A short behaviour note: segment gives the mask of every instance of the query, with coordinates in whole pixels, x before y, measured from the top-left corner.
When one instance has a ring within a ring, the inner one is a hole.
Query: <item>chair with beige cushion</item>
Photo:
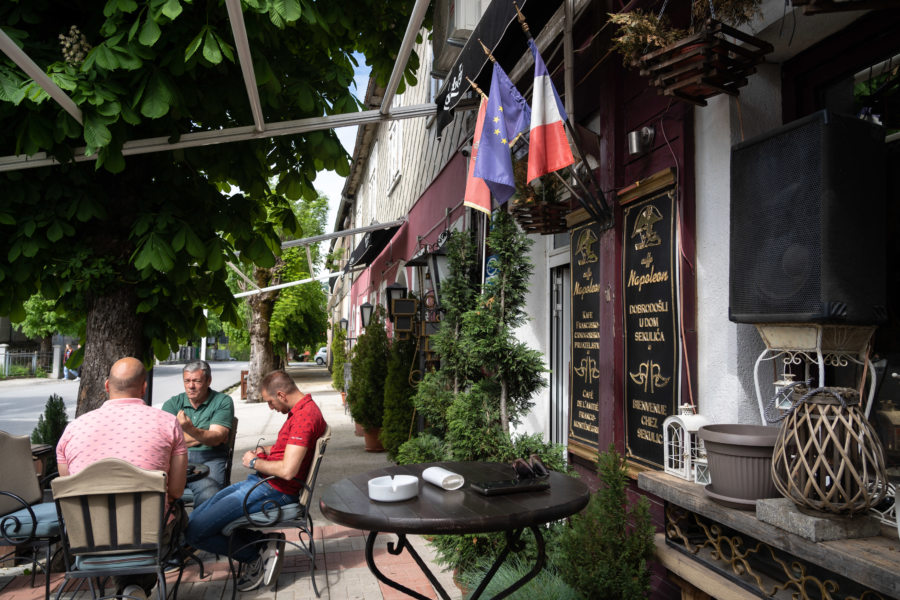
[[[51,484],[58,512],[63,523],[63,550],[66,570],[65,579],[57,593],[57,600],[71,579],[87,579],[94,599],[98,596],[92,580],[115,576],[152,573],[157,577],[160,598],[166,598],[164,560],[168,549],[165,538],[167,478],[165,472],[144,470],[117,458],[107,458],[92,464],[75,475],[57,478]]]
[[[43,494],[33,463],[29,436],[16,436],[0,431],[0,514],[0,545],[13,547],[13,551],[0,557],[0,561],[23,548],[30,548],[32,552],[32,586],[36,571],[39,546],[46,546],[46,565],[51,564],[51,545],[60,539],[60,525],[53,502],[42,502]],[[49,598],[49,574],[45,567],[45,598]]]
[[[306,555],[310,562],[310,576],[317,598],[319,594],[315,578],[315,564],[316,550],[314,540],[314,528],[309,509],[311,504],[318,472],[326,448],[331,436],[331,427],[326,425],[326,430],[316,443],[315,451],[306,479],[302,485],[297,503],[280,506],[268,506],[255,513],[249,513],[245,502],[244,507],[245,515],[229,523],[223,530],[223,534],[229,536],[229,546],[232,547],[233,533],[242,528],[258,529],[265,528],[279,528],[296,527],[298,531],[298,541],[287,540],[283,543],[293,546]],[[240,548],[232,548],[228,556],[234,584],[232,599],[236,593],[238,574],[232,558]],[[256,487],[273,478],[268,477],[262,480],[247,492],[247,498]],[[265,537],[253,543],[260,545],[272,540]]]

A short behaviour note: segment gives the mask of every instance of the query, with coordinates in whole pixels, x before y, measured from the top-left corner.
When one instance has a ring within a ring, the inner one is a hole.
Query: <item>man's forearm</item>
[[[183,427],[183,432],[185,436],[185,440],[188,446],[204,445],[214,447],[224,443],[228,438],[228,434],[227,429],[224,433],[220,430],[211,430],[201,429],[191,424]]]

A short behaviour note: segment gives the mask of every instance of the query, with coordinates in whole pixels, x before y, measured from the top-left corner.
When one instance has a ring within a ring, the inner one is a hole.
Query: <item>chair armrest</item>
[[[21,508],[15,509],[0,518],[0,538],[6,543],[12,545],[17,545],[32,541],[35,537],[34,535],[37,525],[37,519],[31,507],[24,499],[17,495],[10,492],[0,491],[0,495],[9,497],[21,504]],[[27,510],[31,521],[31,530],[27,537],[9,537],[7,530],[11,528],[10,535],[17,533],[22,527],[22,521],[17,517],[12,514],[23,509]]]
[[[51,473],[44,476],[39,480],[39,485],[42,490],[46,489],[46,485],[52,480],[59,476],[59,472],[58,471]]]
[[[260,480],[257,484],[250,488],[244,498],[242,505],[244,515],[251,524],[262,527],[266,527],[279,522],[282,517],[282,511],[281,506],[271,500],[264,501],[260,510],[255,513],[250,512],[248,506],[248,501],[253,492],[260,486],[278,477],[270,476]],[[262,513],[264,519],[260,520],[254,519],[251,514]]]

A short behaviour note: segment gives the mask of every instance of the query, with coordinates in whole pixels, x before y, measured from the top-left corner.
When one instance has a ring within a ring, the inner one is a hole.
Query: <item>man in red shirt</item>
[[[256,470],[245,481],[236,483],[222,490],[191,513],[186,535],[187,542],[194,547],[223,555],[228,555],[228,539],[221,530],[232,521],[244,515],[243,504],[248,493],[263,478],[273,475],[277,478],[254,488],[246,502],[250,513],[261,511],[264,504],[273,502],[284,505],[297,502],[299,491],[308,474],[316,442],[325,432],[326,424],[319,408],[308,394],[302,393],[288,374],[283,371],[274,371],[265,376],[260,385],[262,396],[271,409],[288,415],[274,445],[246,452],[242,461],[244,466]],[[254,530],[240,529],[235,534],[234,548],[240,548],[233,557],[242,563],[238,589],[242,591],[250,591],[277,581],[283,559],[283,544],[275,540],[267,542],[260,553],[264,533]],[[277,537],[284,540],[284,535],[279,533]]]

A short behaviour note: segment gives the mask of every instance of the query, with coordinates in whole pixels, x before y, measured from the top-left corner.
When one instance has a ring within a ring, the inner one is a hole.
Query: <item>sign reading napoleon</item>
[[[676,376],[679,345],[677,330],[674,212],[675,206],[675,191],[671,188],[626,205],[624,211],[623,263],[625,382],[625,433],[626,455],[630,461],[652,468],[663,468],[663,420],[675,412],[677,407],[678,381]]]

